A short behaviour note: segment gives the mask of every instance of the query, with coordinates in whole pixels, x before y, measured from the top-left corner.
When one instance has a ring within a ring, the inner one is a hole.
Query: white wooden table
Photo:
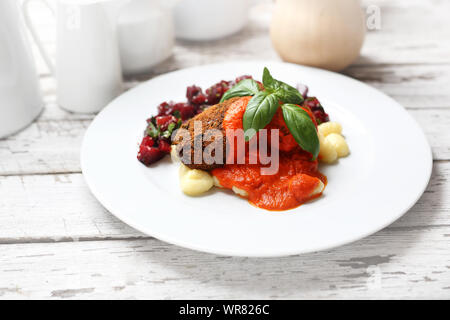
[[[381,90],[404,105],[425,131],[433,149],[434,160],[433,177],[424,195],[404,217],[382,231],[358,242],[330,251],[278,259],[252,259],[221,257],[192,251],[167,244],[137,232],[110,215],[89,192],[80,170],[79,151],[83,135],[94,116],[67,113],[56,106],[55,83],[39,59],[39,68],[47,107],[37,121],[21,133],[0,141],[0,298],[118,298],[122,299],[137,298],[289,298],[450,298],[450,24],[448,20],[450,0],[365,0],[364,5],[378,4],[382,11],[382,28],[368,33],[362,55],[356,63],[344,72]],[[251,22],[243,32],[226,39],[204,44],[178,42],[173,57],[155,69],[153,74],[141,79],[127,81],[128,87],[159,74],[185,67],[234,59],[279,59],[271,47],[268,31],[271,4],[264,4],[251,11]],[[36,15],[50,48],[54,49],[51,33],[51,19],[40,7],[36,7]]]

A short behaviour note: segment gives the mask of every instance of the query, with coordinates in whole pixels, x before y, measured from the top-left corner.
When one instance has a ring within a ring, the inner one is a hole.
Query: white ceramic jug
[[[23,128],[33,121],[39,114],[43,107],[43,101],[40,92],[37,74],[26,34],[25,26],[20,15],[16,0],[1,0],[0,3],[0,138],[7,136]]]
[[[132,0],[121,10],[118,21],[118,30],[122,67],[124,75],[133,75],[148,72],[156,65],[171,56],[174,47],[175,37],[172,9],[175,4],[179,0]]]
[[[247,24],[250,7],[258,1],[256,0],[182,0],[176,6],[174,11],[175,23],[176,37],[181,39],[195,41],[206,41],[213,40],[228,36],[241,30]]]
[[[57,93],[59,106],[69,111],[84,113],[93,113],[99,111],[122,92],[122,75],[116,28],[119,11],[130,0],[57,0],[56,16],[57,20],[57,50],[55,67],[43,46],[32,24],[28,10],[29,4],[32,0],[24,0],[24,14],[31,32],[50,70],[54,70],[57,83]]]

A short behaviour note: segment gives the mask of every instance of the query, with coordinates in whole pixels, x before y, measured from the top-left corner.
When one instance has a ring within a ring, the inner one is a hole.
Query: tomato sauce
[[[320,196],[327,181],[326,177],[318,171],[318,160],[311,161],[311,154],[301,149],[287,128],[280,108],[266,129],[280,129],[279,154],[279,171],[273,175],[261,175],[261,168],[270,165],[254,164],[234,164],[227,164],[223,167],[213,170],[212,174],[217,178],[222,187],[227,189],[238,188],[245,191],[248,195],[249,202],[258,207],[269,210],[278,211],[292,209],[312,199]],[[251,97],[245,97],[238,100],[230,106],[224,117],[223,129],[242,129],[242,121],[246,106]],[[305,110],[310,114],[310,110]]]

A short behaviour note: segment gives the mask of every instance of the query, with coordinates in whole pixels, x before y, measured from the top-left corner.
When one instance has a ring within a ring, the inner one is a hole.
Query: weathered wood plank
[[[445,0],[430,1],[426,0],[363,0],[364,7],[372,5],[378,6],[381,10],[381,29],[368,32],[361,56],[356,63],[361,64],[414,64],[445,63],[450,62],[450,44],[447,40],[450,35],[450,27],[447,22],[447,14],[450,10],[450,3]]]
[[[116,299],[150,298],[169,299],[246,299],[260,299],[307,298],[311,299],[376,298],[396,299],[407,298],[436,298],[445,299],[450,297],[450,226],[424,229],[409,229],[398,231],[384,230],[369,238],[331,251],[279,259],[254,259],[219,257],[195,252],[166,244],[154,239],[130,241],[92,241],[49,244],[16,244],[0,246],[0,295],[2,299],[13,298],[62,298],[85,299],[103,298]]]
[[[0,141],[0,175],[14,175],[80,172],[79,153],[84,134],[91,120],[49,120],[36,122],[23,132]],[[450,133],[448,129],[450,122],[450,109],[438,109],[436,110],[410,110],[411,114],[415,117],[427,135],[433,150],[435,160],[450,160]]]
[[[450,65],[378,65],[374,66],[351,66],[343,72],[350,76],[376,88],[395,99],[406,108],[411,109],[442,108],[450,108],[450,93],[448,89],[450,85]]]
[[[450,152],[450,132],[449,128],[450,120],[450,109],[443,109],[439,110],[409,110],[410,114],[414,117],[425,133],[432,149],[434,159],[439,160],[449,160]]]
[[[81,174],[58,174],[56,175],[41,175],[0,177],[0,243],[35,242],[50,242],[101,239],[141,238],[143,235],[122,223],[107,212],[90,193]],[[394,229],[411,228],[422,228],[430,226],[450,225],[450,197],[450,162],[435,162],[433,176],[425,193],[416,205],[402,218],[390,227]]]
[[[0,174],[23,174],[64,172],[80,172],[80,149],[84,133],[91,120],[65,120],[63,121],[54,121],[36,122],[20,133],[6,139],[0,140]]]
[[[105,210],[90,193],[81,174],[45,175],[0,177],[0,233],[0,243],[29,242],[50,242],[83,240],[95,238],[104,239],[118,239],[142,237],[138,232],[116,219]]]

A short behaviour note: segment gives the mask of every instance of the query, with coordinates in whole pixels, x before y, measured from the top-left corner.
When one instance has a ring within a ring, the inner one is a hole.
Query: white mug
[[[36,69],[26,34],[26,29],[19,11],[16,0],[0,0],[0,138],[14,133],[25,127],[33,121],[40,113],[44,105],[40,91]]]
[[[174,0],[132,0],[121,10],[118,21],[118,33],[123,73],[126,75],[134,75],[149,72],[154,66],[170,57],[172,54],[175,41],[175,35],[172,8],[175,3]]]
[[[57,95],[59,106],[69,111],[83,113],[94,113],[99,111],[122,92],[122,75],[116,30],[117,18],[120,8],[129,0],[57,0],[56,18],[57,22],[57,43],[56,68],[45,50],[31,22],[28,10],[29,3],[37,0],[25,0],[23,5],[25,17],[29,28],[44,58],[57,80]],[[48,4],[44,0],[38,0]]]
[[[199,41],[205,41],[217,39],[231,35],[241,30],[246,24],[248,20],[248,13],[251,5],[255,3],[255,0],[182,0],[176,6],[174,11],[175,21],[176,37],[181,39]]]

